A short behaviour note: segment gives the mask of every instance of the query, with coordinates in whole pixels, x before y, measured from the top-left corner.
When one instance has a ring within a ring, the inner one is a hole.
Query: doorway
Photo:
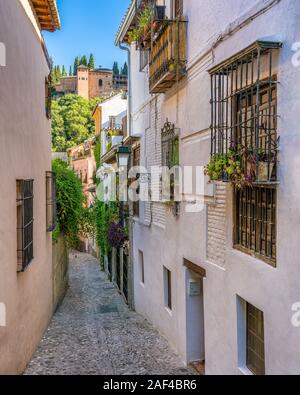
[[[205,373],[205,338],[204,315],[204,300],[203,289],[204,271],[200,268],[196,267],[197,272],[188,267],[186,271],[186,312],[187,334],[187,363],[194,368],[199,374],[204,375]],[[189,266],[186,263],[185,266]],[[195,269],[194,265],[192,269]]]

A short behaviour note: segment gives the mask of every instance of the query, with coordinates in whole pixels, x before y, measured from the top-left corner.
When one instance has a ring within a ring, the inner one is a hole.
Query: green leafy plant
[[[252,187],[255,180],[255,162],[252,154],[246,147],[238,146],[237,150],[231,148],[227,154],[217,154],[212,156],[210,161],[205,170],[205,174],[208,175],[211,181],[223,181],[225,180],[231,182],[234,187],[238,189],[241,189],[248,186]]]
[[[112,202],[108,204],[101,201],[97,200],[95,204],[95,222],[96,240],[99,247],[102,255],[108,255],[112,247],[110,243],[108,238],[109,226],[114,223],[117,223],[119,219],[119,207],[117,202]]]
[[[103,98],[96,98],[87,100],[75,94],[68,94],[57,100],[52,100],[52,150],[58,152],[64,152],[73,147],[82,143],[95,135],[95,122],[92,116],[92,112],[97,102],[103,101]]]
[[[128,37],[129,44],[136,41],[140,41],[143,37],[143,36],[147,34],[147,31],[149,31],[151,27],[151,21],[153,16],[153,12],[151,8],[150,7],[146,7],[142,12],[139,17],[138,19],[136,28],[129,32]]]
[[[53,171],[56,173],[56,190],[57,212],[57,226],[53,234],[53,239],[57,240],[58,235],[62,232],[66,238],[69,247],[74,248],[78,246],[80,233],[85,226],[87,213],[84,209],[85,196],[84,196],[80,179],[77,176],[72,169],[68,167],[68,164],[58,159],[53,161],[52,166]]]

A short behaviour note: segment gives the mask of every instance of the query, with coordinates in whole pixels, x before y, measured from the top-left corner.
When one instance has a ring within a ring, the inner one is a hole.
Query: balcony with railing
[[[154,35],[150,51],[149,64],[149,83],[150,93],[164,93],[185,76],[186,72],[186,61],[187,63],[186,48],[187,22],[182,18],[178,20],[165,20],[159,31]]]

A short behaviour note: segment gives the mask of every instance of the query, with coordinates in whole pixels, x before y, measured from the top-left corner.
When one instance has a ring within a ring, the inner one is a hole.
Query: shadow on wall
[[[69,278],[68,274],[69,260],[69,253],[64,236],[60,235],[57,241],[53,241],[52,248],[52,256],[53,278],[53,308],[55,312],[63,300],[67,290]]]

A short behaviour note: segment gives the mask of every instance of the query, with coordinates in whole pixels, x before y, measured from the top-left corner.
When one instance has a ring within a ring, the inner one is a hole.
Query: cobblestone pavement
[[[26,375],[79,375],[83,374],[94,375],[127,375],[158,374],[168,375],[195,374],[190,370],[185,368],[178,357],[169,348],[167,342],[145,319],[136,313],[129,310],[121,297],[113,286],[106,279],[105,274],[100,271],[98,261],[89,255],[78,253],[72,253],[70,261],[70,286],[65,299],[55,315],[37,351],[25,372]]]

